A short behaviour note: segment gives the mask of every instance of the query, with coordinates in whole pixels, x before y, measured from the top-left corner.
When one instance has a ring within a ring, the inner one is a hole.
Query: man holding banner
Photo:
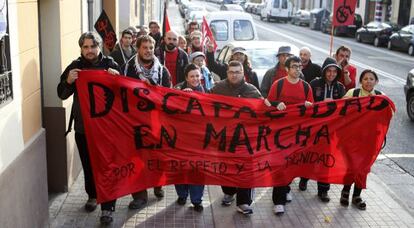
[[[227,78],[219,82],[212,88],[211,93],[223,95],[228,96],[250,98],[262,98],[261,94],[257,88],[244,80],[244,76],[243,65],[238,61],[234,60],[229,62],[227,70]],[[222,188],[224,195],[222,202],[223,206],[229,206],[234,200],[234,195],[237,194],[236,199],[237,209],[240,213],[245,214],[252,214],[253,210],[250,206],[252,202],[253,194],[253,189],[249,188],[243,188],[222,186]]]
[[[171,82],[170,75],[166,67],[162,66],[154,54],[154,50],[156,42],[150,35],[143,35],[137,39],[136,45],[137,53],[135,57],[131,59],[127,64],[126,75],[133,78],[139,79],[148,83],[152,85],[160,85],[166,87],[171,87]],[[139,209],[146,205],[148,198],[147,190],[143,190],[132,194],[133,198],[129,205],[129,209]],[[154,187],[154,193],[158,198],[162,198],[165,195],[161,187]]]
[[[88,195],[88,200],[85,205],[85,210],[91,212],[95,210],[97,205],[96,200],[97,196],[95,183],[93,175],[86,136],[81,114],[78,92],[75,85],[78,78],[78,72],[84,69],[102,69],[107,70],[109,74],[119,75],[119,69],[118,65],[111,57],[107,57],[102,54],[100,50],[102,42],[98,34],[91,32],[87,32],[82,34],[78,42],[81,49],[81,56],[70,64],[61,75],[59,84],[57,90],[59,98],[64,100],[74,95],[68,130],[66,134],[70,133],[72,121],[75,120],[75,139],[78,149],[84,173],[85,189]],[[115,204],[116,200],[112,200],[101,204],[102,213],[100,218],[101,224],[108,224],[112,222],[112,213],[115,209]]]
[[[286,110],[286,105],[297,104],[304,104],[305,107],[311,107],[314,101],[312,91],[309,84],[305,81],[300,78],[302,66],[300,57],[295,56],[291,56],[286,60],[285,65],[288,75],[285,77],[280,79],[273,83],[269,91],[268,97],[264,100],[266,106],[272,106],[276,107],[279,111]],[[286,203],[291,201],[290,188],[289,184],[286,186],[277,186],[273,188],[273,192],[272,197],[274,205],[275,205],[273,210],[276,215],[282,215],[285,211],[284,207]]]

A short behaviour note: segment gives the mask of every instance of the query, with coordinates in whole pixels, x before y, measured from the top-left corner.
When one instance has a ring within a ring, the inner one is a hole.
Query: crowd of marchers
[[[226,96],[262,99],[265,106],[272,106],[279,110],[286,110],[290,104],[303,104],[308,108],[316,102],[352,97],[378,95],[382,93],[374,88],[379,82],[376,72],[368,69],[364,70],[359,76],[360,87],[356,89],[357,69],[350,64],[351,48],[340,45],[333,58],[327,57],[321,66],[313,63],[311,50],[306,47],[301,47],[299,56],[293,56],[290,46],[281,46],[276,54],[278,63],[267,71],[260,86],[255,71],[251,66],[247,52],[243,47],[235,47],[227,64],[220,63],[215,60],[213,43],[202,44],[202,36],[197,23],[189,23],[186,34],[181,35],[171,30],[161,35],[159,22],[151,21],[148,26],[130,27],[123,31],[119,42],[109,56],[105,56],[101,51],[102,40],[95,32],[86,32],[79,37],[80,56],[67,66],[62,74],[57,88],[58,96],[62,99],[66,99],[73,95],[73,101],[70,123],[74,122],[75,138],[84,171],[85,188],[88,198],[84,209],[89,212],[94,211],[97,206],[97,196],[80,108],[78,93],[75,86],[79,71],[83,69],[101,69],[115,75],[124,75],[151,84],[185,91],[218,94]],[[223,196],[222,205],[229,206],[235,200],[239,213],[252,214],[253,189],[222,186]],[[177,193],[177,204],[185,206],[188,196],[196,212],[203,212],[202,200],[204,189],[203,185],[176,184],[175,188]],[[290,185],[273,187],[272,199],[274,204],[273,210],[276,215],[284,215],[286,203],[292,201]],[[351,202],[357,209],[366,210],[366,203],[361,197],[362,186],[355,186],[350,200],[351,185],[344,185],[340,198],[340,204],[347,207]],[[101,203],[101,224],[110,224],[113,220],[112,214],[115,209],[116,200]],[[145,190],[131,194],[133,199],[129,205],[129,209],[134,210],[146,207],[149,193]],[[317,195],[322,202],[327,203],[331,200],[328,193],[331,184],[319,182]],[[159,198],[165,197],[162,186],[154,187],[154,195]],[[299,189],[306,192],[308,179],[300,178]]]

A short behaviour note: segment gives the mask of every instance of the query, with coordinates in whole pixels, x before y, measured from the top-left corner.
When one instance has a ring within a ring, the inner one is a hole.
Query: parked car
[[[178,7],[179,9],[180,15],[184,18],[185,16],[185,12],[189,4],[191,4],[189,0],[181,0]]]
[[[265,4],[260,13],[260,18],[262,21],[265,17],[269,23],[273,18],[277,21],[284,21],[285,23],[291,19],[293,9],[292,2],[288,0],[269,0],[264,3]]]
[[[413,56],[414,54],[414,35],[413,37],[414,31],[414,25],[411,24],[404,27],[400,30],[396,32],[393,33],[390,37],[387,45],[388,49],[393,50],[391,49],[396,49],[408,52],[409,55]]]
[[[338,26],[334,28],[333,35],[337,36],[342,35],[344,35],[354,37],[357,30],[358,29],[362,26],[362,19],[361,15],[357,14],[354,14],[354,20],[352,25],[342,26]],[[321,27],[321,31],[325,33],[329,33],[330,34],[332,26],[332,20],[333,14],[331,13],[329,17],[324,19],[322,22]]]
[[[405,84],[404,89],[404,90],[406,97],[406,107],[407,113],[412,122],[413,120],[414,122],[414,69],[411,69],[407,76],[406,86]]]
[[[245,7],[245,11],[249,13],[253,13],[252,12],[253,7],[258,3],[246,2]]]
[[[214,37],[218,46],[217,52],[222,48],[228,43],[234,41],[241,41],[258,40],[258,35],[254,23],[253,19],[251,15],[243,12],[225,11],[217,11],[215,12],[211,12],[207,14],[206,19],[212,31]]]
[[[226,63],[229,61],[233,48],[237,47],[241,47],[245,48],[251,64],[253,70],[257,73],[258,77],[259,85],[261,84],[263,77],[267,70],[275,66],[277,62],[277,58],[276,55],[280,46],[290,46],[292,50],[292,53],[298,56],[299,54],[299,48],[293,44],[285,42],[265,41],[243,41],[239,42],[231,42],[224,46],[218,55],[217,60],[222,63]]]
[[[240,5],[236,4],[223,4],[222,6],[221,4],[220,10],[225,11],[233,11],[244,12],[243,8]]]
[[[309,26],[310,18],[310,12],[306,10],[298,10],[293,14],[291,19],[291,23],[294,24],[301,26],[302,25]]]
[[[379,46],[387,44],[388,41],[393,31],[398,31],[398,25],[390,23],[391,22],[382,22],[372,21],[358,29],[355,36],[358,42],[362,42],[371,43],[378,47]]]
[[[309,25],[310,29],[315,30],[321,30],[322,21],[329,17],[330,13],[331,12],[324,8],[314,8],[314,9],[310,11],[310,20]]]
[[[190,12],[197,11],[203,11],[205,12],[204,15],[208,13],[207,12],[206,8],[202,5],[191,3],[193,4],[189,4],[185,10],[185,20],[187,21],[191,20],[190,14],[192,13]]]
[[[191,21],[196,21],[198,23],[199,27],[200,28],[201,28],[202,20],[203,22],[203,17],[207,15],[209,13],[206,11],[192,11],[189,16],[185,21],[184,19],[184,28],[186,28],[188,27],[188,23],[193,22]]]

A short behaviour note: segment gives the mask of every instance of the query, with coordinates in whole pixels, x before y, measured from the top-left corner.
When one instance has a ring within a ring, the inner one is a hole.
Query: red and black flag
[[[102,11],[94,26],[96,30],[102,38],[103,40],[104,48],[107,48],[111,52],[115,45],[117,40],[115,32],[109,18],[104,10],[102,10]]]
[[[164,7],[163,20],[162,31],[162,35],[164,36],[166,32],[170,31],[171,29],[167,13],[167,5],[168,4],[164,3]]]

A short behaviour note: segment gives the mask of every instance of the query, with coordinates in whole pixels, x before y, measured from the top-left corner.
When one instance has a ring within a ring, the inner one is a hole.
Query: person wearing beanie
[[[310,83],[312,89],[314,101],[317,102],[333,100],[342,98],[345,93],[345,88],[343,84],[337,81],[341,74],[341,69],[337,63],[335,59],[327,57],[325,60],[322,67],[322,77],[313,79]],[[330,183],[317,182],[318,190],[318,196],[321,201],[326,203],[330,201],[328,194],[330,187]],[[304,192],[307,188],[307,183],[309,179],[301,177],[299,184],[299,189]]]
[[[202,34],[200,31],[196,30],[190,34],[190,39],[191,41],[188,45],[188,51],[187,49],[188,54],[190,54],[194,52],[201,52],[203,51],[201,39],[202,38]]]
[[[214,86],[214,82],[212,74],[206,66],[205,61],[205,57],[204,53],[200,52],[193,52],[190,56],[190,62],[193,63],[199,67],[201,72],[201,78],[200,78],[202,86],[203,86],[208,90],[209,90]]]

